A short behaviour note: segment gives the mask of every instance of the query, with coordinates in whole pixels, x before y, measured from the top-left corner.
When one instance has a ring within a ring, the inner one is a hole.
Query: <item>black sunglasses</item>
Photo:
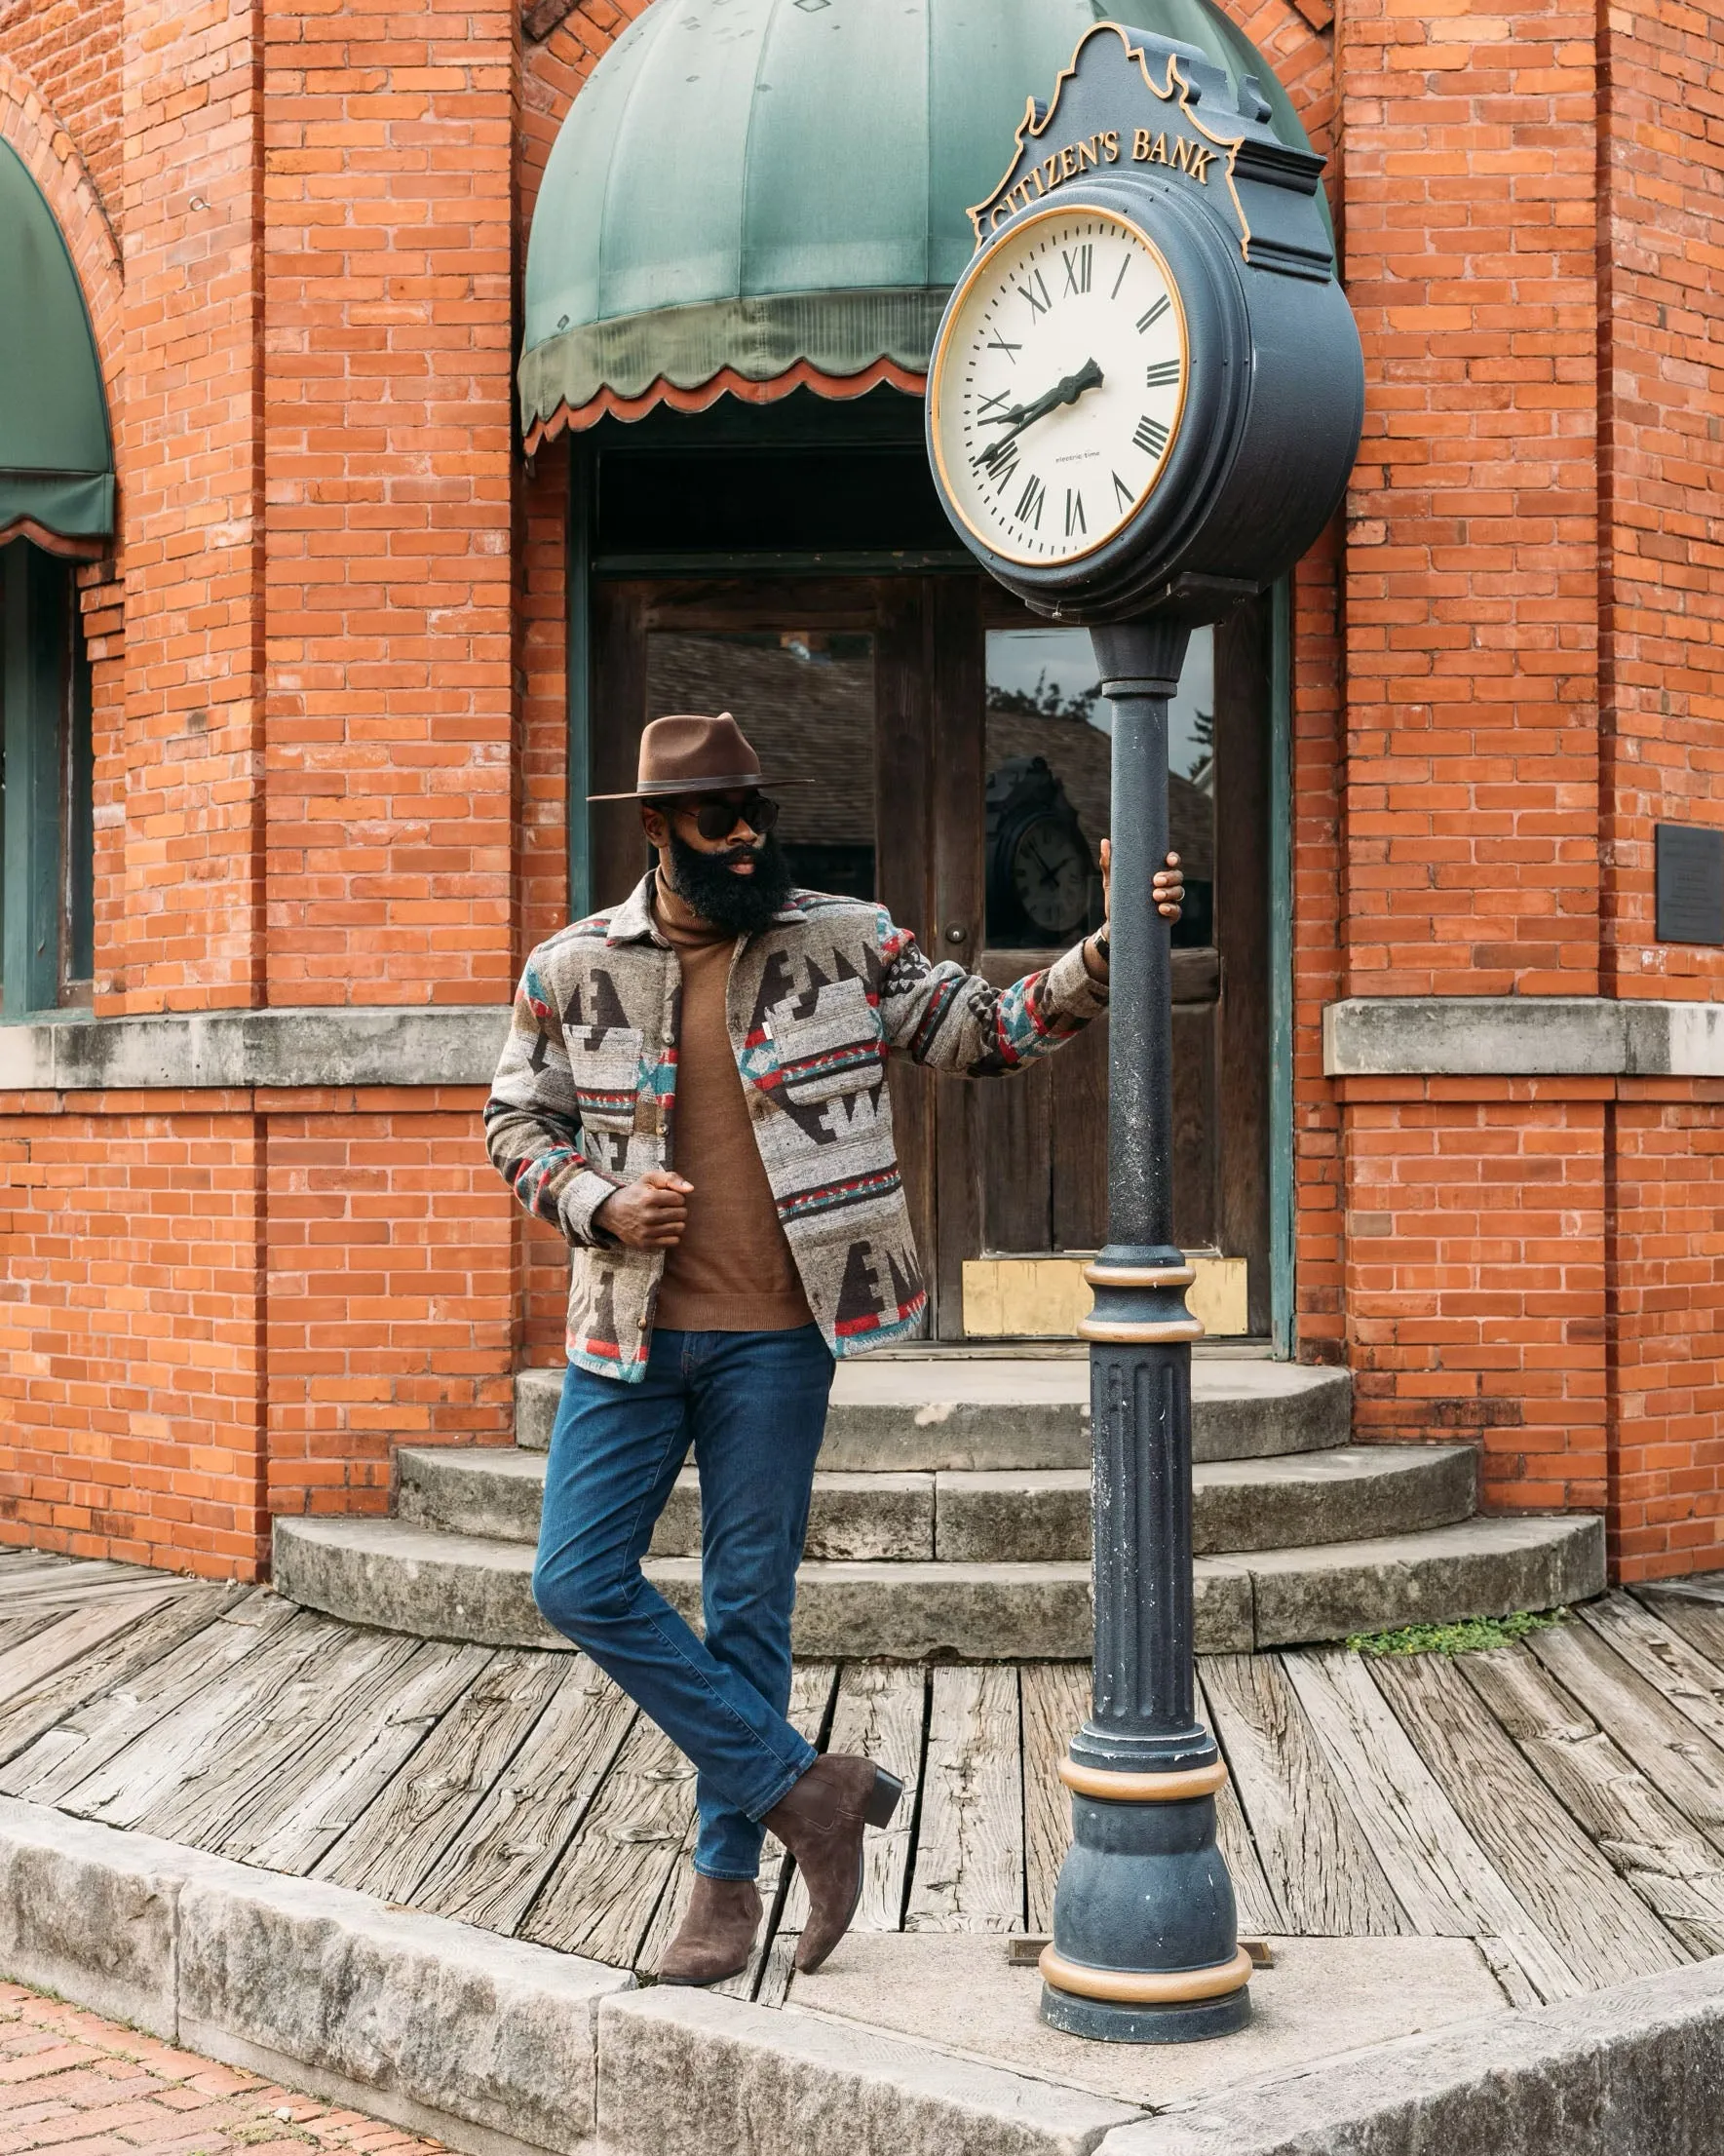
[[[762,793],[755,792],[739,805],[714,795],[677,803],[678,810],[692,814],[701,836],[710,843],[727,837],[740,822],[761,837],[768,834],[776,828],[780,811],[779,803]]]

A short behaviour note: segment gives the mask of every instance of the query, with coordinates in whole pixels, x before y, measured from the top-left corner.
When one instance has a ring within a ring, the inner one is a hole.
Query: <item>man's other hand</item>
[[[695,1186],[670,1172],[654,1170],[635,1182],[619,1187],[595,1209],[592,1216],[594,1223],[628,1247],[646,1250],[670,1248],[678,1244],[687,1225],[686,1199]]]
[[[1153,880],[1153,894],[1158,913],[1170,923],[1177,922],[1181,915],[1185,888],[1178,854],[1170,852],[1166,856],[1167,867],[1156,871]],[[1100,844],[1100,865],[1103,882],[1104,927],[1110,912],[1111,842],[1104,838]]]

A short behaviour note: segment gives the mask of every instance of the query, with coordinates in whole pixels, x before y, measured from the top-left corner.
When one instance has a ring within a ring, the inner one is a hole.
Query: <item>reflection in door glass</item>
[[[986,634],[986,943],[996,949],[1051,949],[1068,944],[1101,924],[1099,840],[1110,833],[1112,709],[1102,700],[1089,632],[1081,629],[1031,628]],[[1171,942],[1186,948],[1213,943],[1214,777],[1213,635],[1206,626],[1193,632],[1177,696],[1168,711],[1170,841],[1185,869],[1187,898]]]
[[[769,632],[652,632],[647,636],[647,716],[730,711],[761,758],[764,790],[783,806],[778,834],[799,886],[872,900],[875,895],[873,638],[869,634],[788,629]]]

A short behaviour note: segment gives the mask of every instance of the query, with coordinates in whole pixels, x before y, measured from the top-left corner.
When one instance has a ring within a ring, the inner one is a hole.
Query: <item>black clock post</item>
[[[1356,455],[1362,417],[1362,360],[1318,192],[1322,159],[1280,140],[1252,78],[1234,84],[1197,49],[1104,22],[1085,35],[1046,108],[1030,102],[1005,179],[972,213],[978,250],[949,302],[934,346],[927,417],[930,457],[947,514],[986,568],[1045,616],[1090,627],[1113,729],[1108,1245],[1090,1267],[1095,1609],[1093,1710],[1059,1767],[1072,1798],[1073,1839],[1056,1887],[1053,1941],[1042,1955],[1044,2020],[1075,2034],[1158,2043],[1222,2035],[1249,2019],[1248,1960],[1238,1944],[1233,1888],[1215,1838],[1215,1798],[1227,1769],[1195,1706],[1190,1346],[1203,1329],[1184,1302],[1193,1275],[1172,1236],[1170,939],[1151,895],[1168,841],[1168,715],[1191,632],[1288,571],[1335,511]],[[1045,517],[1051,473],[1063,475],[1065,518]],[[1085,506],[1111,503],[1107,528]]]

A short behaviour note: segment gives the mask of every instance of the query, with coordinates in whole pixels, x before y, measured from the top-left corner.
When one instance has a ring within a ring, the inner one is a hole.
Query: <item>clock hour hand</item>
[[[1054,409],[1076,402],[1088,389],[1102,385],[1103,373],[1092,356],[1076,371],[1037,398],[994,417],[990,423],[1008,423],[1008,431],[972,461],[977,469],[991,470],[1013,440],[1027,427]]]

